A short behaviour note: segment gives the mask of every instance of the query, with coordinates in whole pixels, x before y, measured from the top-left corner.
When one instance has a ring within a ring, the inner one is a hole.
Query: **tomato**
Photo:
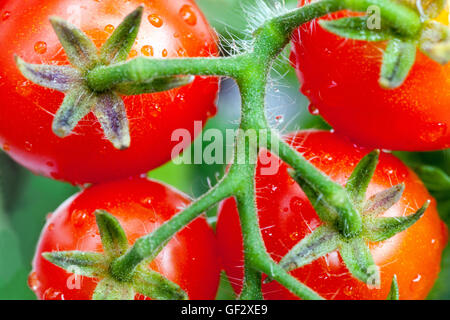
[[[381,277],[381,287],[372,289],[352,276],[344,264],[338,252],[333,252],[301,268],[294,270],[291,274],[327,299],[386,299],[394,274],[398,277],[400,299],[422,299],[426,297],[439,273],[441,256],[447,240],[447,230],[437,213],[435,200],[434,199],[422,218],[407,230],[383,242],[369,244],[375,262],[380,269]],[[257,166],[256,187],[257,192],[256,196],[260,227],[267,250],[275,261],[279,261],[292,247],[322,224],[318,216],[303,192],[287,172],[288,166],[281,162],[275,175],[261,175],[262,165],[260,161]],[[370,150],[355,146],[347,140],[334,133],[323,131],[303,131],[289,136],[287,140],[314,165],[337,182],[344,185],[357,164]],[[374,176],[367,191],[367,197],[401,183],[405,183],[405,190],[400,201],[382,215],[391,217],[409,215],[413,213],[428,199],[432,199],[418,177],[396,158],[389,154],[382,153]],[[218,219],[217,234],[224,267],[236,291],[241,291],[243,275],[243,248],[238,215],[235,199],[227,199],[221,206]],[[265,299],[291,299],[295,298],[290,292],[274,281],[262,286]]]
[[[63,100],[63,94],[34,84],[24,78],[15,65],[12,55],[16,54],[30,63],[68,65],[68,60],[48,20],[49,16],[60,16],[79,27],[100,47],[126,15],[142,4],[146,6],[140,30],[135,44],[130,53],[130,58],[140,56],[157,58],[187,56],[208,56],[217,54],[216,38],[203,15],[192,0],[165,1],[161,0],[105,0],[101,1],[57,0],[33,0],[27,1],[5,0],[0,3],[0,40],[2,47],[0,54],[0,147],[19,163],[38,174],[78,184],[102,181],[135,175],[148,171],[170,160],[172,148],[180,142],[170,140],[174,129],[186,129],[194,136],[194,121],[204,122],[216,112],[215,102],[218,89],[217,79],[198,76],[192,84],[166,92],[124,97],[128,117],[130,121],[131,146],[126,150],[118,151],[105,139],[99,123],[91,113],[82,120],[71,135],[65,138],[58,138],[51,130],[53,117]]]
[[[386,42],[367,42],[344,39],[325,30],[315,20],[302,26],[294,34],[291,61],[296,70],[301,83],[301,90],[311,101],[310,110],[315,114],[320,114],[336,131],[348,136],[355,142],[364,146],[393,150],[422,151],[450,148],[450,64],[443,66],[433,61],[418,50],[416,61],[406,80],[402,86],[393,90],[383,89],[378,82],[381,68],[382,54],[386,46]],[[328,16],[323,19],[332,19],[350,16],[349,12],[340,12]],[[439,21],[448,24],[448,12],[439,17]],[[311,1],[301,0],[300,4]]]
[[[151,232],[189,204],[188,197],[163,184],[143,178],[135,178],[127,180],[107,183],[86,189],[65,201],[49,218],[39,240],[33,263],[33,270],[29,279],[29,284],[39,299],[54,299],[79,300],[90,299],[99,279],[78,276],[78,278],[41,257],[44,252],[80,250],[80,251],[103,252],[102,245],[94,213],[98,209],[106,210],[118,219],[126,234],[130,245],[137,239]],[[219,284],[220,267],[215,236],[204,218],[197,218],[175,236],[151,263],[149,267],[176,283],[188,294],[190,299],[214,299]]]

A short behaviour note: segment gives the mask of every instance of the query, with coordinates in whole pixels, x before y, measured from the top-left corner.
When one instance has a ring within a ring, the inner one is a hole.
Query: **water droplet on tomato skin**
[[[180,14],[185,22],[190,25],[193,26],[197,23],[197,18],[195,13],[193,9],[190,5],[183,5],[180,10]]]
[[[7,11],[5,11],[2,15],[2,21],[5,21],[10,18],[11,14],[11,12]]]
[[[10,146],[8,142],[5,142],[3,145],[3,151],[7,152],[10,151]]]
[[[320,113],[319,109],[315,105],[311,104],[308,106],[309,112],[313,115],[319,115]]]
[[[154,55],[154,51],[152,46],[148,45],[146,45],[141,48],[141,53],[145,56],[150,57],[148,56],[152,56]]]
[[[34,51],[39,54],[45,54],[47,51],[47,43],[43,41],[39,41],[35,43],[34,47]]]
[[[49,223],[48,229],[49,231],[53,231],[55,226],[54,225],[52,222],[50,225]]]
[[[87,219],[89,215],[85,210],[76,210],[72,212],[71,217],[71,221],[73,226],[78,228],[83,226],[86,222]]]
[[[35,292],[39,289],[40,285],[41,285],[38,277],[36,271],[35,273],[34,271],[30,273],[28,277],[28,282],[27,282],[30,289]]]
[[[33,148],[33,146],[31,142],[27,141],[25,143],[25,150],[29,152],[31,152]]]
[[[64,294],[52,288],[48,288],[44,293],[43,296],[43,300],[64,300]]]
[[[425,142],[429,143],[433,143],[446,136],[447,130],[447,125],[444,123],[432,123],[434,124],[429,124],[422,132],[420,138]]]
[[[106,26],[105,25],[104,31],[108,33],[113,33],[115,29],[115,27],[113,25],[109,24]]]
[[[163,25],[163,20],[156,14],[152,14],[148,16],[148,18],[149,22],[155,27],[159,28],[160,27]]]

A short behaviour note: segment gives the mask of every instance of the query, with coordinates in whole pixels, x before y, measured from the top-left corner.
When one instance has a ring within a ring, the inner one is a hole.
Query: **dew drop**
[[[28,277],[28,284],[29,288],[33,291],[36,291],[40,286],[40,282],[38,278],[37,273],[33,271]]]
[[[290,208],[292,212],[296,212],[296,213],[301,211],[303,204],[303,202],[301,198],[297,197],[293,197],[290,201]]]
[[[283,123],[284,119],[285,118],[281,115],[277,115],[279,116],[275,116],[277,117],[275,118],[277,123],[279,124]]]
[[[168,52],[167,49],[163,49],[162,53],[162,57],[167,57],[168,56]]]
[[[141,203],[142,205],[147,208],[152,208],[152,206],[153,198],[151,197],[147,197],[145,198],[141,201]]]
[[[313,115],[319,115],[320,113],[319,109],[315,105],[311,104],[308,106],[309,112]]]
[[[47,43],[43,41],[39,41],[35,43],[34,47],[34,51],[39,54],[45,54],[47,51]]]
[[[299,233],[298,232],[294,232],[289,235],[290,239],[294,241],[298,240],[299,236]]]
[[[33,147],[32,144],[28,141],[26,141],[25,144],[25,150],[29,151],[30,152],[31,152]]]
[[[50,231],[54,230],[54,226],[55,227],[53,223],[52,223],[48,226],[48,230]]]
[[[10,146],[8,142],[5,142],[3,145],[3,150],[6,152],[10,151]]]
[[[180,10],[180,14],[185,22],[188,24],[193,26],[194,25],[197,23],[197,18],[195,13],[193,9],[190,5],[183,5]]]
[[[152,56],[154,55],[154,51],[152,46],[148,45],[146,45],[141,48],[142,55],[143,54],[145,56],[150,57],[148,56]]]
[[[43,296],[43,300],[64,300],[64,295],[60,292],[52,288],[48,288],[44,293]]]
[[[353,292],[353,287],[349,285],[350,286],[345,286],[343,290],[343,293],[347,296],[351,296]]]
[[[11,12],[7,11],[5,11],[2,15],[2,21],[5,21],[10,18],[11,14]]]
[[[108,33],[113,33],[115,29],[115,27],[113,25],[109,24],[106,26],[105,25],[104,31]]]
[[[430,124],[426,129],[422,131],[422,133],[420,137],[424,142],[426,142],[430,143],[435,142],[444,137],[447,131],[447,125],[444,123],[433,123],[435,124]]]
[[[72,212],[71,217],[71,221],[73,225],[74,226],[78,228],[84,225],[88,216],[87,212],[84,210],[76,210]]]
[[[149,22],[155,27],[159,28],[160,27],[163,25],[163,20],[156,14],[152,14],[148,16],[148,18]]]
[[[186,50],[183,48],[179,48],[177,52],[179,57],[184,57],[186,54]]]

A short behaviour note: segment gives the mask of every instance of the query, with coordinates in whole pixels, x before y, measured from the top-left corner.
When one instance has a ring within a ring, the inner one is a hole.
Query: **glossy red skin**
[[[98,280],[82,276],[79,289],[69,289],[66,284],[74,281],[73,274],[69,273],[45,260],[41,255],[44,252],[77,250],[99,252],[103,251],[94,213],[96,209],[106,210],[117,218],[126,232],[130,245],[137,239],[151,232],[189,204],[188,197],[163,184],[143,178],[135,178],[121,181],[108,183],[91,187],[68,199],[49,218],[39,240],[33,263],[33,272],[30,276],[29,283],[39,299],[61,300],[90,300]],[[204,218],[197,218],[175,236],[149,266],[169,279],[179,284],[188,294],[190,299],[214,299],[218,288],[221,267],[219,263],[217,244],[214,233]],[[142,299],[143,295],[136,298]]]
[[[376,264],[380,267],[381,277],[381,289],[369,289],[366,285],[352,277],[336,251],[300,269],[294,270],[291,274],[327,299],[386,299],[394,273],[398,278],[400,299],[424,299],[427,295],[438,275],[440,268],[441,254],[447,242],[447,230],[437,213],[436,204],[416,175],[397,159],[390,154],[382,153],[374,178],[368,189],[367,197],[399,183],[405,183],[405,192],[400,202],[386,212],[383,216],[400,216],[412,214],[428,199],[432,199],[431,205],[421,219],[409,229],[384,242],[370,245]],[[258,211],[263,238],[268,251],[275,261],[279,261],[293,246],[321,224],[320,220],[303,192],[287,172],[287,165],[282,163],[276,175],[261,175],[262,163],[258,163],[256,181]],[[370,150],[357,147],[345,139],[336,134],[324,131],[304,131],[288,137],[288,141],[314,165],[337,182],[344,185],[358,162]],[[224,267],[237,293],[241,291],[243,277],[243,250],[238,215],[234,199],[228,199],[221,206],[217,227],[217,234]],[[296,299],[289,291],[274,281],[263,285],[264,299]]]
[[[30,63],[67,65],[68,61],[47,18],[55,14],[81,27],[99,47],[111,33],[110,25],[117,27],[124,17],[142,3],[146,6],[140,31],[130,57],[143,56],[142,47],[152,45],[154,57],[161,58],[167,49],[167,57],[188,56],[208,56],[217,54],[216,39],[205,18],[192,0],[108,0],[96,1],[62,0],[32,0],[28,1],[2,0],[0,6],[0,40],[2,47],[0,54],[0,147],[19,163],[38,174],[78,184],[103,181],[130,176],[146,172],[170,160],[172,149],[179,141],[171,141],[172,132],[179,128],[185,128],[194,136],[194,121],[205,121],[216,112],[215,102],[218,89],[217,79],[200,77],[187,86],[166,92],[124,98],[130,123],[131,145],[129,149],[122,151],[117,150],[105,139],[98,121],[90,114],[80,122],[71,136],[62,139],[53,134],[51,127],[53,116],[63,100],[63,94],[31,83],[23,77],[15,66],[13,55],[17,54]],[[162,20],[162,27],[154,27],[147,17],[156,13]],[[179,12],[187,4],[194,16],[190,16],[188,24]],[[40,54],[35,51],[35,46],[40,40],[46,43],[46,53]]]
[[[327,32],[315,20],[306,24],[294,32],[291,62],[296,69],[301,83],[301,91],[311,100],[311,109],[318,113],[338,132],[350,137],[354,142],[365,146],[393,150],[422,151],[450,148],[450,63],[443,67],[418,51],[416,61],[407,79],[401,87],[391,90],[381,88],[378,82],[385,43],[348,40]],[[350,14],[343,12],[326,17],[326,19],[341,18]]]

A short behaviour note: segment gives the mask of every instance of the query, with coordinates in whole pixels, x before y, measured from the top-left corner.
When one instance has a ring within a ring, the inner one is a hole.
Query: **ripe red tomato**
[[[297,72],[302,86],[301,90],[311,101],[310,110],[315,114],[320,114],[336,131],[348,136],[355,142],[361,145],[392,150],[421,151],[444,149],[450,146],[450,64],[443,66],[432,60],[418,50],[416,62],[404,84],[399,88],[392,90],[383,89],[378,82],[381,66],[382,56],[386,43],[356,41],[345,39],[326,31],[315,20],[299,28],[294,34],[291,61]],[[349,15],[348,11],[327,16],[323,19],[341,18]],[[444,12],[438,21],[448,23],[448,13]],[[301,0],[300,4],[311,1]]]
[[[447,230],[445,225],[440,219],[436,210],[436,204],[433,199],[431,204],[422,218],[409,229],[383,242],[369,244],[376,264],[380,267],[381,285],[380,289],[369,289],[365,284],[353,278],[343,263],[338,252],[331,253],[302,268],[294,270],[291,274],[327,299],[386,299],[394,273],[398,278],[400,299],[422,299],[426,297],[434,282],[440,269],[441,254],[447,242]],[[322,223],[303,192],[287,172],[288,166],[282,162],[276,175],[261,175],[262,166],[259,162],[256,177],[257,205],[261,229],[266,248],[274,260],[278,261],[297,243]],[[357,147],[334,133],[323,131],[304,131],[289,136],[287,140],[313,164],[320,170],[337,182],[344,185],[357,164],[369,150]],[[392,217],[413,214],[425,201],[431,197],[417,176],[397,159],[391,155],[382,153],[373,179],[368,189],[367,197],[403,182],[406,186],[402,199],[394,206],[382,215]],[[243,248],[238,215],[234,199],[228,199],[221,206],[217,227],[217,235],[225,269],[236,291],[241,291],[243,275]],[[266,299],[291,299],[295,298],[289,291],[274,281],[263,285],[263,294]]]
[[[78,278],[44,259],[41,254],[45,252],[78,250],[82,251],[103,252],[102,245],[94,214],[96,209],[106,210],[118,219],[126,234],[131,245],[139,238],[151,232],[189,204],[188,197],[163,184],[143,178],[134,178],[128,180],[113,182],[91,187],[68,199],[51,215],[41,235],[33,263],[33,270],[28,283],[39,299],[51,299],[81,300],[90,299],[99,279],[78,276]],[[150,264],[150,268],[160,273],[180,286],[188,295],[190,299],[214,299],[218,286],[220,274],[220,267],[216,240],[213,232],[204,218],[198,218],[177,234]],[[136,298],[143,298],[137,294]]]
[[[17,54],[30,63],[67,65],[68,60],[48,20],[49,16],[58,16],[78,26],[100,47],[126,15],[143,3],[145,10],[138,38],[130,54],[130,58],[137,56],[157,57],[208,56],[217,54],[216,39],[205,18],[192,0],[105,0],[101,1],[57,0],[47,0],[44,5],[41,0],[20,1],[14,0],[3,0],[0,5],[0,40],[2,47],[0,54],[0,147],[18,162],[38,174],[79,184],[89,182],[96,182],[139,174],[150,170],[170,160],[172,148],[179,142],[170,140],[174,129],[183,128],[194,134],[194,121],[205,121],[216,112],[215,101],[218,88],[217,79],[198,77],[189,85],[161,93],[124,97],[130,125],[131,147],[123,151],[116,150],[104,137],[99,123],[91,113],[82,120],[70,136],[62,139],[56,136],[51,129],[53,117],[63,100],[63,94],[33,84],[22,76],[15,65],[13,55]]]

